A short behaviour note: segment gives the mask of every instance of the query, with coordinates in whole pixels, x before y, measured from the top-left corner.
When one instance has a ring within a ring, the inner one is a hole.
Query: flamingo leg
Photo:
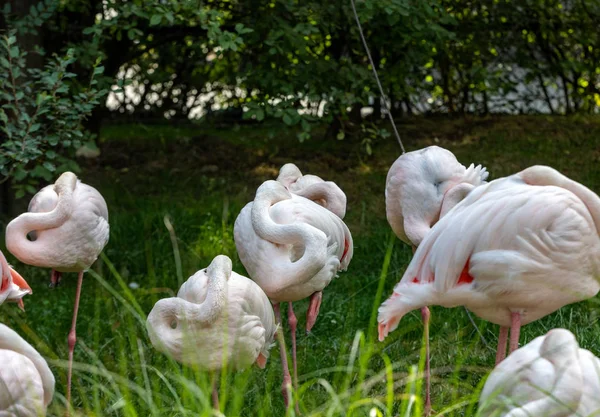
[[[509,350],[509,354],[518,349],[519,340],[521,323],[521,317],[520,313],[516,313],[512,312],[511,315],[511,324],[510,335]]]
[[[501,325],[499,333],[498,345],[496,357],[496,365],[497,365],[504,360],[506,356],[506,352],[509,328]]]
[[[69,412],[71,405],[71,396],[72,374],[73,357],[76,340],[76,329],[77,317],[82,286],[84,271],[79,271],[78,279],[74,309],[72,322],[72,326],[68,336],[69,358],[68,366],[67,385],[67,417],[69,416]]]
[[[421,309],[421,313],[424,326],[424,335],[426,346],[425,370],[426,388],[425,416],[429,416],[431,412],[431,402],[430,393],[431,387],[430,364],[430,359],[429,336],[429,328],[430,312],[427,306]]]
[[[316,321],[319,312],[322,299],[322,292],[318,291],[311,295],[307,314],[306,329],[306,333],[310,332]]]
[[[51,273],[51,281],[49,285],[49,288],[54,288],[59,286],[60,285],[62,273],[53,269]]]
[[[216,373],[212,373],[211,378],[212,396],[213,408],[216,410],[220,410],[218,391],[217,386],[218,388],[218,377]]]
[[[281,319],[280,304],[276,302],[273,306],[277,323],[279,326],[277,330],[277,338],[279,343],[280,349],[281,360],[283,371],[282,393],[284,397],[284,401],[287,409],[289,406],[291,398],[291,390],[292,382],[289,370],[287,359],[286,348],[285,344],[284,337],[281,325]]]
[[[297,324],[298,320],[294,313],[293,309],[292,302],[288,302],[288,323],[290,327],[292,342],[292,351],[293,373],[293,386],[296,393],[298,389],[297,370],[297,353],[296,336]]]

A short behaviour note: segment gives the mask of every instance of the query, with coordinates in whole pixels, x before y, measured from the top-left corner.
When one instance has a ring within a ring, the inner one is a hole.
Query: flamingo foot
[[[49,285],[49,288],[55,288],[59,286],[61,282],[62,274],[62,273],[53,269],[51,273],[51,281]]]
[[[307,313],[306,332],[310,332],[316,321],[317,317],[319,313],[320,307],[322,300],[322,292],[321,291],[311,294],[310,301]]]

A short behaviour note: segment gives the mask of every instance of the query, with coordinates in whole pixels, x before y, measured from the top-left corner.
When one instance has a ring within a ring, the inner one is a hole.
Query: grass
[[[132,125],[108,126],[101,134],[101,158],[82,163],[81,179],[101,190],[110,208],[111,239],[102,256],[85,278],[78,325],[74,395],[77,416],[214,416],[210,408],[210,383],[208,374],[179,365],[151,348],[145,329],[145,317],[158,299],[174,295],[184,279],[222,253],[232,258],[235,272],[245,272],[236,255],[232,232],[235,218],[262,181],[273,178],[282,164],[294,161],[302,171],[335,181],[348,195],[347,223],[355,240],[355,254],[349,268],[325,290],[321,312],[311,335],[298,334],[299,392],[300,409],[306,416],[418,416],[421,409],[420,353],[422,348],[422,327],[418,311],[408,315],[384,343],[376,342],[375,311],[382,297],[386,298],[411,259],[411,250],[392,236],[385,218],[384,191],[386,171],[400,152],[392,137],[375,143],[373,156],[366,156],[356,142],[315,139],[299,144],[293,132],[279,126],[242,126],[235,129]],[[434,144],[451,149],[462,163],[484,163],[495,179],[537,163],[550,165],[599,193],[600,189],[600,119],[585,118],[518,117],[451,120],[414,119],[402,123],[399,128],[408,151]],[[431,329],[434,410],[445,416],[474,416],[479,387],[494,363],[497,326],[475,318],[476,330],[462,308],[448,309],[433,307]],[[74,275],[65,274],[61,288],[48,290],[49,271],[21,265],[5,251],[9,260],[31,284],[34,294],[26,298],[26,314],[9,305],[0,309],[0,320],[15,329],[48,358],[57,380],[57,392],[48,414],[55,417],[64,415],[67,344],[76,280]],[[273,348],[266,370],[251,369],[221,378],[221,411],[228,416],[284,416],[285,411],[280,390],[281,379],[278,347]],[[556,327],[566,327],[576,335],[581,346],[600,355],[600,334],[598,298],[567,307],[522,329],[521,344]],[[307,301],[294,304],[303,329]]]

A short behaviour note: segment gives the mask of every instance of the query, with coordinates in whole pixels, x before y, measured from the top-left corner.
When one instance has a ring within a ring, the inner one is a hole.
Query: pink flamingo
[[[156,349],[171,356],[179,362],[205,369],[213,373],[221,369],[225,361],[231,369],[244,369],[255,363],[261,368],[265,367],[276,330],[274,313],[269,299],[255,282],[232,271],[231,259],[224,255],[216,256],[208,267],[195,273],[181,287],[176,297],[162,299],[157,302],[148,316],[147,327],[151,342]],[[213,376],[213,407],[218,410],[219,404],[215,381]]]
[[[265,292],[273,302],[277,322],[281,322],[279,302],[288,302],[288,319],[292,335],[292,353],[294,372],[294,387],[297,388],[296,333],[297,320],[292,307],[292,302],[310,297],[306,326],[307,332],[314,326],[319,310],[323,290],[337,274],[347,268],[354,252],[351,234],[339,215],[344,213],[337,200],[341,200],[339,188],[320,180],[300,182],[295,190],[319,201],[323,206],[290,191],[299,177],[291,181],[285,171],[293,166],[287,164],[278,181],[267,181],[258,188],[254,201],[245,206],[236,220],[234,230],[235,241],[239,256],[249,275]],[[288,389],[291,383],[285,352],[285,345],[280,346],[284,376],[283,390],[287,406],[290,400]],[[330,188],[329,193],[311,192],[317,188]],[[323,207],[335,207],[337,214]]]
[[[421,150],[405,153],[396,160],[388,172],[385,191],[387,219],[397,237],[412,247],[413,253],[437,221],[459,202],[475,187],[485,183],[488,174],[485,168],[471,164],[468,168],[459,163],[451,152],[437,146],[431,146]],[[430,401],[429,321],[431,311],[424,305],[421,309],[426,345],[426,361],[425,365],[426,395],[425,413],[429,414],[431,408]]]
[[[509,177],[499,179],[477,187],[441,218],[423,239],[400,282],[395,287],[392,296],[380,306],[378,320],[380,341],[397,327],[401,318],[409,311],[431,305],[438,305],[446,307],[465,306],[480,317],[501,326],[497,354],[497,364],[506,356],[506,345],[510,326],[510,353],[518,347],[520,326],[546,316],[565,305],[593,297],[600,289],[600,199],[595,193],[551,168],[542,166],[534,166]]]
[[[33,197],[29,205],[29,211],[21,215],[9,223],[6,229],[6,241],[8,250],[23,263],[40,267],[52,268],[50,287],[58,286],[63,272],[79,272],[71,330],[68,336],[69,362],[67,385],[67,401],[70,405],[73,354],[76,341],[76,323],[84,271],[93,264],[109,240],[108,212],[106,202],[96,189],[83,183],[72,172],[66,172],[60,176],[54,184],[43,188]],[[26,237],[29,233],[31,240]]]

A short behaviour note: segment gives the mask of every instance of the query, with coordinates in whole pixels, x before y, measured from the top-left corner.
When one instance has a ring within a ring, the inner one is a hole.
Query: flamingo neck
[[[24,213],[9,223],[6,228],[6,244],[9,251],[13,254],[21,261],[28,264],[35,264],[39,263],[39,256],[43,251],[39,250],[40,243],[38,239],[31,241],[27,239],[27,234],[34,231],[42,231],[59,227],[65,223],[72,215],[74,208],[73,187],[60,187],[57,205],[52,211],[45,213],[34,213],[30,212]]]
[[[288,259],[289,263],[285,265],[285,277],[299,282],[304,282],[314,276],[323,266],[326,260],[327,237],[325,233],[305,223],[281,224],[276,223],[270,216],[270,209],[274,204],[291,198],[291,194],[279,183],[272,181],[266,181],[257,191],[251,213],[253,227],[257,235],[263,239],[275,244],[300,246],[304,248],[304,254],[294,262]],[[294,269],[290,270],[292,264]]]

